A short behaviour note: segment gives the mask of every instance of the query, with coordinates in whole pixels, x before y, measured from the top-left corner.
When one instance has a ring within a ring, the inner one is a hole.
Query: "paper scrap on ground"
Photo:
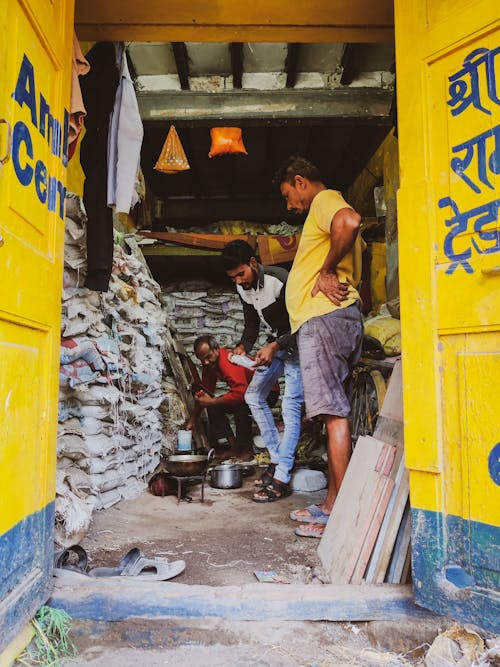
[[[275,572],[276,571],[255,571],[254,574],[260,583],[276,583],[289,584],[290,582],[289,580]]]

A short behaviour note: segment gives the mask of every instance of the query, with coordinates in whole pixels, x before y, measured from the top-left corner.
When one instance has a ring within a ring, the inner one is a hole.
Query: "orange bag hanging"
[[[155,170],[169,174],[175,174],[182,171],[189,170],[190,166],[174,125],[171,125],[166,139],[159,157],[154,167]]]
[[[248,154],[243,143],[242,134],[242,129],[238,127],[213,127],[210,131],[212,141],[210,151],[208,155],[211,158],[215,156],[227,154],[241,154],[248,155]]]

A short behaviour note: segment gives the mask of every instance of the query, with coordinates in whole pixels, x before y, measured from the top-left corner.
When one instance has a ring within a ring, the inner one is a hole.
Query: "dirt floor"
[[[116,564],[131,547],[138,547],[148,556],[160,556],[170,560],[183,559],[186,563],[186,570],[174,580],[179,583],[200,584],[215,586],[255,583],[254,571],[275,571],[292,583],[320,583],[324,577],[316,551],[320,540],[294,536],[294,528],[299,524],[289,519],[289,511],[323,500],[325,491],[306,494],[298,493],[270,504],[258,504],[251,501],[256,473],[243,479],[243,488],[231,490],[215,489],[205,482],[205,503],[199,502],[201,485],[193,486],[188,492],[193,502],[181,501],[178,505],[175,496],[156,497],[147,492],[136,499],[122,502],[110,509],[95,513],[89,533],[81,544],[89,554],[90,567]]]

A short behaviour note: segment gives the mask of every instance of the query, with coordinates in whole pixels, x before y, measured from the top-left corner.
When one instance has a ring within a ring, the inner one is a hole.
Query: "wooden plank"
[[[361,525],[357,539],[357,543],[352,545],[351,555],[345,566],[345,576],[347,582],[351,582],[352,577],[362,553],[363,547],[372,522],[373,517],[382,497],[386,481],[385,477],[380,477],[377,482],[373,491],[369,508],[361,519]],[[387,458],[389,446],[385,444],[384,445],[374,470],[380,474]]]
[[[395,458],[396,448],[385,443],[383,449],[376,466],[375,470],[380,473],[381,477],[379,479],[372,499],[372,503],[365,518],[365,526],[361,533],[360,542],[358,546],[354,551],[356,563],[349,580],[353,584],[359,584],[361,583],[383,520],[384,516],[394,485],[394,481],[389,478]]]
[[[171,243],[198,248],[205,248],[222,250],[226,244],[234,240],[243,240],[250,243],[251,239],[249,234],[234,235],[220,234],[195,234],[179,232],[137,232],[142,236]]]
[[[399,583],[402,575],[411,541],[411,523],[410,506],[408,501],[406,506],[396,542],[387,574],[386,579],[387,583]]]
[[[401,448],[403,447],[404,440],[403,423],[403,395],[401,365],[401,358],[395,361],[388,385],[386,393],[374,431],[374,437],[383,441]]]
[[[408,547],[407,554],[402,572],[401,579],[400,577],[402,583],[411,583],[411,559],[412,553],[411,542],[411,538]]]
[[[357,564],[350,581],[351,584],[361,584],[375,543],[394,487],[394,481],[389,478],[378,480],[382,488],[375,511],[372,516],[362,549],[360,551]]]
[[[366,575],[365,579],[366,583],[382,583],[384,580],[396,539],[399,527],[408,497],[409,488],[408,475],[403,457],[401,457],[399,462],[393,491],[385,515]]]
[[[400,358],[394,364],[393,370],[390,379],[382,407],[380,411],[380,416],[398,422],[403,422],[403,405],[402,398],[403,394],[402,379],[402,363]]]
[[[216,257],[220,256],[220,250],[212,250],[186,247],[177,245],[155,244],[141,246],[143,253],[145,257]]]
[[[385,577],[407,501],[409,490],[408,472],[405,467],[403,441],[403,414],[401,361],[399,358],[395,363],[379,418],[375,430],[374,437],[397,446],[395,465],[390,475],[394,482],[394,487],[372,555],[365,579],[367,583],[382,583]]]
[[[358,440],[337,498],[331,515],[318,548],[318,553],[324,568],[328,573],[333,584],[348,583],[352,569],[352,560],[355,555],[354,551],[359,544],[366,528],[366,520],[380,476],[375,469],[383,450],[387,451],[387,444],[367,436],[361,436]]]

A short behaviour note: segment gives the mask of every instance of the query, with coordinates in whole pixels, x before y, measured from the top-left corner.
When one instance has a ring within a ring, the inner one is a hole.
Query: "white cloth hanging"
[[[117,47],[117,60],[120,70],[120,82],[117,89],[114,108],[110,118],[110,129],[108,139],[108,179],[107,200],[108,206],[113,207],[116,213],[124,212],[128,214],[133,206],[138,202],[138,196],[135,188],[140,162],[140,154],[144,131],[140,115],[135,91],[128,67],[124,45],[120,43]]]

